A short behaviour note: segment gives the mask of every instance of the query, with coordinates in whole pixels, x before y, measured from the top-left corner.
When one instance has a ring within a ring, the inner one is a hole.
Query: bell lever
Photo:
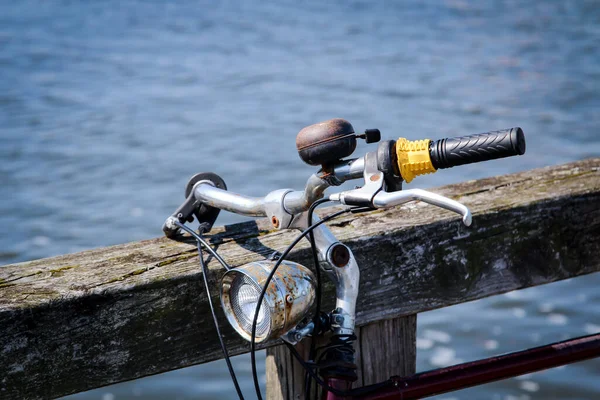
[[[366,129],[364,133],[365,134],[356,135],[357,139],[358,138],[364,139],[367,144],[375,143],[380,141],[381,139],[381,133],[379,129]]]

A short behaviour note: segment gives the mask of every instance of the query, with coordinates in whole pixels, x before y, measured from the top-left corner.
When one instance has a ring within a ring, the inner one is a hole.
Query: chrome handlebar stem
[[[342,335],[353,334],[355,325],[355,311],[358,295],[360,273],[358,264],[351,250],[346,246],[338,241],[328,227],[323,224],[315,228],[313,232],[320,267],[335,285],[336,289],[336,308],[331,314],[331,325],[335,334]],[[311,223],[305,218],[301,218],[295,227],[301,229],[306,229]],[[319,218],[315,216],[312,223],[318,222]]]

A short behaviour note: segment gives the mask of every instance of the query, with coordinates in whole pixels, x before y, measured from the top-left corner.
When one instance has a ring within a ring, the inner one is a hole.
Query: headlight
[[[277,338],[296,326],[307,314],[314,301],[315,295],[315,284],[314,277],[311,271],[300,264],[288,261],[282,261],[271,281],[263,299],[257,321],[256,334],[256,342],[260,343],[269,339]],[[251,263],[230,270],[224,275],[221,290],[221,303],[227,319],[236,331],[247,340],[251,341],[251,332],[254,315],[262,288],[276,261],[265,260]]]

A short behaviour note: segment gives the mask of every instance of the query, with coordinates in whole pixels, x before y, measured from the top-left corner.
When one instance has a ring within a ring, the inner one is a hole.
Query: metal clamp
[[[285,210],[284,199],[287,194],[294,191],[291,189],[282,189],[280,190],[276,190],[269,193],[265,196],[263,202],[266,215],[270,220],[273,227],[279,230],[289,228],[294,216]]]
[[[373,152],[368,152],[364,158],[364,170],[363,174],[365,185],[362,187],[352,190],[330,195],[329,199],[333,201],[337,201],[347,205],[367,207],[372,207],[372,200],[377,193],[383,189],[384,183],[384,173],[378,169],[377,162],[377,155]]]
[[[293,329],[289,331],[285,334],[281,336],[282,340],[293,345],[295,345],[301,341],[305,337],[309,335],[313,332],[314,328],[314,323],[311,321],[303,327],[297,329]]]

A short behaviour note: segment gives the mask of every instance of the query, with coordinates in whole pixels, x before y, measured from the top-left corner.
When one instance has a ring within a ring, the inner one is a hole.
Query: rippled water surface
[[[158,236],[163,219],[182,201],[182,190],[190,174],[207,169],[221,174],[231,190],[257,196],[280,187],[302,187],[312,169],[300,162],[293,138],[302,127],[331,117],[346,117],[357,130],[379,127],[384,137],[437,138],[521,126],[528,137],[526,156],[440,172],[408,186],[426,187],[518,171],[600,155],[600,4],[590,1],[405,2],[387,3],[348,1],[322,2],[153,2],[121,1],[87,2],[25,1],[0,2],[0,263],[4,264]],[[419,315],[418,370],[425,370],[600,330],[600,278],[598,274]],[[443,396],[439,399],[600,399],[600,360],[594,360]],[[215,362],[75,395],[70,399],[183,399],[236,398],[223,362]],[[244,389],[252,396],[248,357],[235,358]],[[242,218],[222,213],[220,223],[233,223]]]

